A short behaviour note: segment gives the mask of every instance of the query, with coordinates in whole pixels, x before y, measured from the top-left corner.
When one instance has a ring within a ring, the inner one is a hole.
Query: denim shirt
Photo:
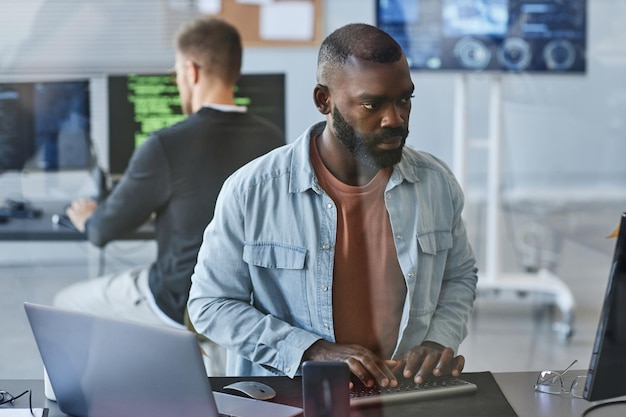
[[[335,204],[319,186],[309,158],[310,137],[320,134],[325,125],[324,121],[311,127],[298,139],[251,162],[233,174],[224,184],[217,201],[214,218],[206,229],[193,276],[188,305],[189,314],[196,330],[228,349],[227,375],[285,375],[292,377],[299,373],[303,352],[320,338],[334,342],[332,299],[334,254],[337,218]],[[477,277],[474,257],[461,216],[464,201],[461,189],[447,166],[431,155],[405,147],[401,161],[396,165],[386,187],[384,197],[396,243],[398,260],[405,279],[407,291],[394,355],[404,353],[427,339],[457,350],[467,333],[467,322],[474,302]]]

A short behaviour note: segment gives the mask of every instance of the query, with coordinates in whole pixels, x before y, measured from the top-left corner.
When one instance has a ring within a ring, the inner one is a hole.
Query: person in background
[[[191,277],[202,238],[202,231],[212,218],[217,195],[225,179],[245,163],[285,143],[280,128],[234,104],[234,87],[240,75],[242,59],[242,43],[237,29],[225,21],[214,18],[198,18],[182,27],[176,37],[176,79],[183,111],[188,117],[173,126],[155,132],[134,152],[123,178],[101,203],[86,198],[73,201],[66,213],[76,228],[85,233],[90,242],[100,247],[133,231],[154,216],[157,250],[157,258],[152,264],[115,274],[77,283],[59,291],[54,300],[54,306],[147,323],[183,328]],[[221,375],[224,371],[224,350],[214,344],[203,345],[206,354],[213,359],[206,368],[209,375]]]
[[[465,198],[450,169],[436,157],[405,146],[414,87],[405,55],[395,40],[378,28],[364,24],[349,24],[334,31],[323,41],[318,54],[317,83],[313,91],[315,106],[327,119],[310,127],[299,139],[245,165],[227,180],[218,198],[214,217],[206,229],[192,280],[188,309],[196,330],[228,349],[227,375],[298,375],[303,361],[343,361],[365,385],[395,386],[400,378],[413,378],[418,384],[431,375],[460,375],[466,359],[456,351],[467,333],[467,324],[476,295],[477,268],[461,214]]]

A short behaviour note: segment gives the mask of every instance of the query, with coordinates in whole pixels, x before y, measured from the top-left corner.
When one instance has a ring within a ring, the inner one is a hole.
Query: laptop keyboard
[[[416,384],[411,380],[399,380],[398,387],[368,387],[357,382],[350,393],[350,405],[354,407],[365,405],[396,402],[417,401],[435,398],[461,395],[473,393],[477,390],[477,386],[472,383],[456,377],[448,376],[442,377],[432,378],[421,384]]]

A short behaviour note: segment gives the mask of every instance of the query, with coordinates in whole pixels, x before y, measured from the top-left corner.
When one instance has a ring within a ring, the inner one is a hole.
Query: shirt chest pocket
[[[306,252],[304,248],[273,243],[254,243],[245,245],[243,251],[243,260],[250,265],[269,269],[292,270],[302,270],[305,264]]]
[[[248,264],[254,290],[254,304],[260,310],[270,314],[295,326],[309,328],[311,321],[307,293],[306,272],[305,268],[307,251],[303,248],[270,242],[255,242],[245,244],[243,250],[243,260]]]
[[[452,247],[453,240],[452,235],[449,231],[435,231],[417,235],[418,245],[418,253],[417,264],[418,268],[415,296],[419,298],[418,302],[414,303],[415,309],[413,313],[419,315],[432,313],[436,307],[438,300],[445,268],[448,250]]]
[[[441,251],[450,249],[452,246],[452,236],[451,232],[447,231],[436,231],[432,232],[422,233],[417,236],[418,241],[421,252],[431,255],[437,255]]]

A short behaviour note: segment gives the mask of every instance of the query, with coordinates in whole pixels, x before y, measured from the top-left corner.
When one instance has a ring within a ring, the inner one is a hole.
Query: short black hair
[[[317,82],[323,85],[327,85],[329,76],[333,70],[343,65],[350,56],[363,60],[381,63],[393,63],[398,61],[404,54],[401,47],[389,34],[374,26],[362,23],[354,23],[343,26],[331,33],[321,44],[318,56],[317,69]]]
[[[178,52],[198,65],[202,70],[214,75],[227,82],[234,84],[239,79],[242,61],[242,46],[240,34],[234,26],[223,20],[212,17],[201,17],[187,23],[180,29],[176,37],[175,45]]]

